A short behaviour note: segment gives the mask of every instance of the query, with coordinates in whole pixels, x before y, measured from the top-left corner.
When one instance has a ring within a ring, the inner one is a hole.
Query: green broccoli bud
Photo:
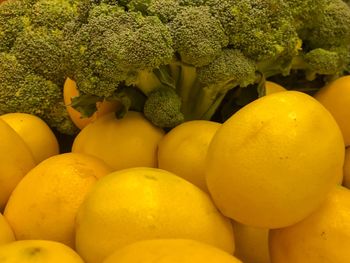
[[[23,29],[30,25],[30,21],[28,16],[29,10],[27,5],[23,1],[19,0],[13,0],[9,1],[6,1],[0,4],[0,52],[9,51],[16,39],[18,34],[23,31]]]
[[[35,29],[29,28],[20,33],[14,43],[11,51],[26,69],[42,76],[60,85],[63,85],[65,78],[64,72],[65,72],[63,40],[64,38],[62,30],[51,30],[45,27],[40,27]]]
[[[74,0],[39,0],[31,7],[31,13],[30,17],[32,25],[40,27],[43,26],[54,29],[63,29],[65,26],[65,24],[75,19],[79,15],[77,5],[78,1]]]
[[[350,7],[345,3],[341,0],[325,0],[325,4],[319,9],[312,28],[308,33],[308,35],[305,40],[311,49],[318,48],[330,49],[336,47],[342,47],[349,46],[350,40]]]
[[[222,24],[233,48],[241,50],[248,57],[257,61],[266,61],[275,60],[279,57],[290,56],[297,54],[297,48],[299,39],[293,24],[293,19],[289,6],[282,0],[208,0],[207,3],[211,8],[211,12]]]
[[[164,128],[171,128],[176,126],[184,121],[184,116],[181,111],[181,98],[177,94],[175,90],[169,87],[164,87],[157,89],[150,93],[146,101],[143,109],[145,117],[151,121],[154,125]]]
[[[214,59],[220,55],[222,49],[228,45],[228,37],[225,35],[224,30],[219,21],[210,14],[208,7],[186,7],[188,8],[183,8],[169,24],[169,27],[173,36],[175,49],[179,54],[183,62],[196,66],[203,66],[211,63]]]

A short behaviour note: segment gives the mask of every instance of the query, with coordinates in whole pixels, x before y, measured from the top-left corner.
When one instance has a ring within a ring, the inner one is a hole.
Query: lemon
[[[350,75],[344,76],[337,79],[322,88],[315,94],[315,98],[327,108],[331,113],[337,122],[343,134],[346,146],[350,146],[350,107],[349,109],[350,101]]]
[[[251,263],[270,263],[269,248],[268,240],[269,236],[269,229],[263,228],[257,228],[241,224],[235,221],[234,220],[233,226],[235,237],[235,256],[244,262]]]
[[[141,166],[152,167],[157,167],[157,147],[160,140],[164,135],[164,131],[151,124],[141,113],[129,111],[122,119],[117,119],[114,113],[110,113],[100,117],[98,119],[87,126],[77,135],[73,143],[72,152],[85,153],[95,156],[103,160],[115,170]]]
[[[212,121],[200,120],[196,120],[194,121],[188,121],[177,126],[167,133],[160,142],[158,148],[158,167],[165,170],[172,172],[194,184],[203,190],[208,192],[205,179],[205,159],[208,147],[211,140],[221,124]]]
[[[303,219],[317,209],[335,184],[340,184],[343,176],[343,166],[345,147],[340,129],[331,114],[314,98],[304,93],[296,91],[286,91],[268,95],[254,101],[244,107],[233,115],[222,125],[214,136],[208,150],[206,176],[208,188],[217,206],[223,214],[243,224],[263,228],[275,228],[284,227],[295,223]]]
[[[27,174],[17,186],[10,197],[8,202],[5,208],[4,215],[11,226],[18,240],[25,239],[40,239],[51,240],[61,242],[69,246],[74,247],[74,241],[75,237],[74,233],[76,213],[86,194],[98,179],[112,170],[102,161],[92,156],[75,153],[66,153],[51,157],[40,163]]]
[[[76,249],[87,263],[95,263],[100,262],[115,250],[136,241],[155,238],[185,238],[197,240],[220,248],[230,253],[234,252],[234,239],[231,222],[218,212],[208,195],[197,187],[178,176],[164,170],[155,168],[140,167],[116,171],[100,179],[87,195],[78,212],[76,230]]]
[[[9,243],[15,241],[15,237],[13,232],[10,226],[2,214],[0,212],[0,246],[4,244]]]
[[[344,168],[344,172],[343,185],[348,188],[350,189],[350,147],[349,147],[347,148],[346,149],[345,155]]]
[[[193,240],[181,239],[155,239],[151,240],[145,240],[136,242],[119,249],[111,254],[108,258],[103,261],[103,263],[149,263],[195,263],[241,263],[241,261],[224,251],[207,244]]]
[[[52,241],[42,240],[22,240],[9,243],[0,247],[0,262],[3,263],[69,263],[84,263],[80,256],[73,250],[69,247],[61,243]]]
[[[59,154],[59,145],[56,136],[47,124],[43,120],[38,117],[34,115],[23,113],[8,113],[1,116],[1,118],[15,130],[21,137],[27,145],[33,154],[36,163],[39,163],[44,160],[54,155]]]
[[[2,211],[5,206],[8,199],[11,193],[18,183],[24,176],[25,174],[35,166],[35,161],[33,156],[30,150],[21,137],[4,121],[0,117],[0,211]]]
[[[277,92],[286,91],[286,89],[280,85],[274,82],[270,81],[266,81],[265,84],[265,95],[269,95]]]
[[[67,112],[73,123],[80,129],[82,129],[90,123],[97,119],[99,117],[111,112],[115,112],[119,107],[119,103],[115,102],[111,102],[106,100],[96,103],[97,111],[90,117],[82,117],[82,114],[71,106],[72,98],[79,96],[79,92],[77,88],[76,82],[69,78],[68,77],[65,81],[63,89],[64,101],[66,106]]]
[[[331,262],[338,263],[348,263],[350,258],[350,190],[341,186],[337,186],[329,195],[327,199],[318,210],[302,221],[298,223],[288,227],[280,229],[272,230],[270,234],[270,244],[271,258],[273,263],[327,263]]]

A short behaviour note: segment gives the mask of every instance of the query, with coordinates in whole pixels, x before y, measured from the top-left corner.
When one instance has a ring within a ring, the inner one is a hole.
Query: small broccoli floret
[[[228,37],[225,35],[224,30],[219,21],[211,15],[208,7],[188,7],[180,10],[174,19],[169,23],[169,27],[173,36],[175,49],[180,56],[182,62],[190,64],[198,67],[206,65],[212,62],[217,57],[220,55],[222,49],[228,45]]]
[[[12,54],[4,53],[0,53],[0,83],[1,87],[0,92],[0,113],[20,112],[32,114],[40,117],[50,125],[51,127],[56,128],[60,131],[67,134],[74,134],[77,130],[77,129],[69,118],[62,100],[63,95],[61,87],[58,86],[52,82],[40,76],[27,71]]]
[[[318,48],[317,48],[305,54],[304,58],[305,62],[308,66],[311,72],[315,72],[319,74],[328,75],[332,75],[340,72],[340,71],[343,67],[342,63],[342,59],[337,52],[329,51],[324,49]]]
[[[29,19],[28,14],[29,10],[27,6],[23,1],[19,0],[12,0],[10,1],[6,1],[0,4],[0,52],[9,51],[16,39],[18,34],[25,28],[29,25]]]
[[[350,62],[349,50],[345,49],[336,49],[328,50],[320,48],[317,48],[310,51],[299,56],[294,58],[293,63],[293,69],[300,70],[304,71],[305,77],[309,80],[313,80],[319,75],[331,76],[336,77],[342,75],[346,67]]]
[[[145,103],[143,111],[147,119],[157,126],[165,128],[172,128],[178,125],[184,121],[184,116],[181,110],[181,99],[173,88],[169,87],[164,87],[157,89],[150,93]]]

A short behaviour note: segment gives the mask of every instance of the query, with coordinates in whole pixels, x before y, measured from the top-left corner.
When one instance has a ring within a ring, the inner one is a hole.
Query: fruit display
[[[0,0],[0,263],[239,263],[350,263],[350,1],[336,0],[28,0]]]

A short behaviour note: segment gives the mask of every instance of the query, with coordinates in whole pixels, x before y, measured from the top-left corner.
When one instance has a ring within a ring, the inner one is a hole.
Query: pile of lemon
[[[81,131],[75,138],[70,152],[61,154],[57,139],[46,123],[37,117],[22,113],[0,115],[0,262],[91,263],[267,263],[350,263],[350,132],[350,76],[344,76],[323,87],[314,97],[297,91],[288,91],[268,81],[264,96],[250,103],[234,114],[223,124],[202,120],[185,122],[167,133],[151,124],[140,113],[130,112],[121,120],[108,110],[88,121],[80,122]],[[70,115],[79,116],[73,109],[69,109]]]

